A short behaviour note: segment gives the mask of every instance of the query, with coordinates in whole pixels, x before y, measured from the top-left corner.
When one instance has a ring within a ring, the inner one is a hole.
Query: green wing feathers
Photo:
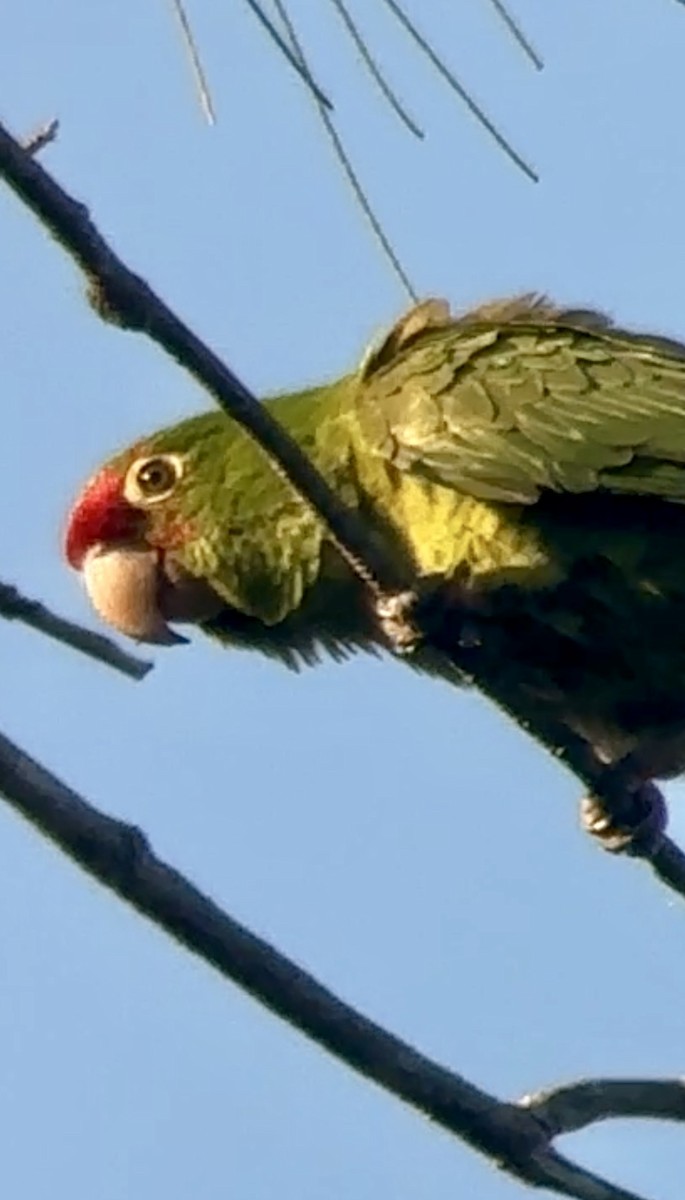
[[[685,348],[666,339],[623,332],[597,313],[559,310],[542,298],[524,297],[483,307],[462,317],[450,317],[446,304],[431,300],[411,311],[366,359],[360,373],[356,404],[363,437],[370,451],[391,460],[399,470],[435,481],[481,500],[532,505],[544,490],[579,493],[603,490],[685,501]]]

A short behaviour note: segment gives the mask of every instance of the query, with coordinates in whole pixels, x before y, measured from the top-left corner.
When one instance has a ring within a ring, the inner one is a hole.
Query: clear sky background
[[[22,628],[0,623],[1,727],[101,808],[144,827],[156,848],[221,903],[378,1021],[503,1098],[588,1074],[673,1076],[685,1070],[685,912],[640,866],[601,854],[576,827],[577,785],[479,698],[415,676],[396,662],[359,660],[294,676],[275,664],[203,643],[157,654],[156,670],[139,686]],[[433,1200],[461,1196],[506,1200],[524,1191],[462,1145],[313,1047],[96,885],[7,810],[0,811],[0,1193],[26,1200],[242,1200]],[[91,209],[104,234],[258,393],[308,384],[351,367],[373,335],[397,316],[406,302],[348,194],[305,91],[241,4],[188,2],[219,109],[215,130],[202,122],[169,5],[128,0],[8,3],[0,46],[1,110],[17,134],[56,114],[63,130],[43,161]],[[382,105],[328,6],[294,0],[320,78],[333,96],[350,152],[420,293],[448,296],[457,306],[526,288],[606,308],[622,321],[685,337],[685,8],[674,0],[516,0],[516,11],[547,62],[536,75],[486,3],[414,0],[406,6],[543,178],[535,188],[500,154],[375,0],[352,2],[396,87],[429,136],[415,143]],[[2,395],[0,574],[77,620],[97,623],[59,548],[64,513],[85,476],[107,455],[137,435],[207,405],[206,397],[148,342],[101,326],[83,303],[80,278],[14,197],[0,197],[0,328]],[[657,1200],[680,1200],[685,1169],[685,1143],[678,1127],[608,1123],[562,1143],[584,1163]],[[685,841],[684,788],[672,785],[673,835]]]

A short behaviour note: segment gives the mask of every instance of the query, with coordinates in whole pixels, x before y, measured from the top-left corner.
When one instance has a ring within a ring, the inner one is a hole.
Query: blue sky
[[[685,1044],[685,911],[637,865],[604,857],[577,830],[577,786],[481,699],[417,677],[391,661],[327,665],[298,677],[255,657],[202,644],[158,654],[154,674],[138,686],[20,627],[0,623],[1,728],[98,805],[145,828],[155,847],[232,912],[389,1028],[505,1098],[581,1075],[682,1073]],[[9,812],[0,809],[0,1191],[27,1200],[121,1200],[161,1193],[168,1200],[241,1198],[436,1200],[455,1195],[504,1200],[523,1191],[457,1142],[314,1048],[106,893]],[[60,5],[32,0],[10,6],[0,42],[3,116],[18,134],[57,114],[63,130],[43,161],[91,210],[111,242],[259,393],[310,383],[348,368],[406,302],[348,194],[303,88],[269,45],[245,6],[187,1],[214,90],[220,123],[209,130],[199,114],[169,6],[105,0]],[[674,0],[587,0],[544,5],[518,0],[515,9],[548,64],[536,75],[487,5],[414,0],[406,5],[543,179],[535,188],[494,148],[376,2],[359,0],[355,8],[408,107],[429,133],[424,145],[412,141],[380,102],[326,6],[293,2],[321,78],[334,98],[350,152],[420,293],[448,296],[456,305],[528,288],[606,308],[620,320],[685,337],[683,206],[685,199],[685,9]],[[85,474],[127,440],[207,404],[195,386],[145,340],[104,327],[87,311],[73,267],[15,199],[0,195],[0,309],[3,379],[1,574],[75,619],[96,623],[59,550],[64,513]],[[678,1128],[613,1122],[566,1140],[563,1147],[588,1165],[657,1200],[680,1196],[685,1154]],[[685,840],[683,787],[670,786],[673,835]]]

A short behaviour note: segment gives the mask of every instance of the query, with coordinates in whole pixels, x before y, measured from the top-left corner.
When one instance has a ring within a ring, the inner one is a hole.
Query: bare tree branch
[[[0,617],[10,620],[16,620],[136,680],[142,680],[152,668],[152,664],[127,653],[107,637],[81,626],[54,613],[41,602],[27,598],[13,585],[0,581]]]
[[[680,1083],[584,1082],[511,1104],[502,1101],[420,1053],[340,999],[303,969],[228,915],[173,868],[155,855],[142,831],[103,814],[0,733],[0,790],[9,804],[87,872],[197,956],[351,1068],[414,1107],[524,1182],[581,1200],[642,1200],[637,1194],[623,1190],[576,1165],[553,1149],[553,1134],[609,1116],[647,1115],[679,1120],[683,1118],[683,1091]]]
[[[174,314],[155,292],[117,257],[91,221],[87,208],[72,198],[0,125],[0,174],[82,269],[89,280],[91,304],[105,320],[129,330],[144,332],[183,367],[216,399],[222,409],[256,440],[273,465],[321,518],[333,543],[367,587],[383,629],[393,632],[392,649],[417,647],[423,641],[447,657],[477,687],[572,772],[592,794],[599,796],[618,825],[632,828],[638,823],[631,789],[632,777],[599,761],[584,740],[538,716],[534,722],[521,709],[519,697],[504,690],[497,646],[461,646],[453,631],[431,623],[430,614],[422,618],[413,581],[398,577],[396,566],[382,545],[371,537],[358,513],[345,507],[301,449],[220,359]],[[685,897],[685,855],[665,836],[657,845],[636,846],[635,852],[651,862],[659,878]]]
[[[685,1080],[623,1080],[598,1079],[582,1081],[524,1097],[519,1103],[537,1116],[547,1127],[552,1137],[579,1130],[599,1121],[614,1118],[649,1118],[685,1121]]]
[[[685,900],[685,855],[681,849],[668,838],[664,838],[660,847],[649,859],[650,864],[660,881]]]

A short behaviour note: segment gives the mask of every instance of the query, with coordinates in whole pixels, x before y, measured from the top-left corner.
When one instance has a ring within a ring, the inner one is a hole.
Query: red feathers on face
[[[65,538],[65,554],[71,566],[79,570],[89,549],[99,543],[106,545],[124,541],[134,536],[140,527],[142,516],[123,496],[123,480],[120,474],[110,469],[104,469],[94,476],[84,489],[70,513]]]

